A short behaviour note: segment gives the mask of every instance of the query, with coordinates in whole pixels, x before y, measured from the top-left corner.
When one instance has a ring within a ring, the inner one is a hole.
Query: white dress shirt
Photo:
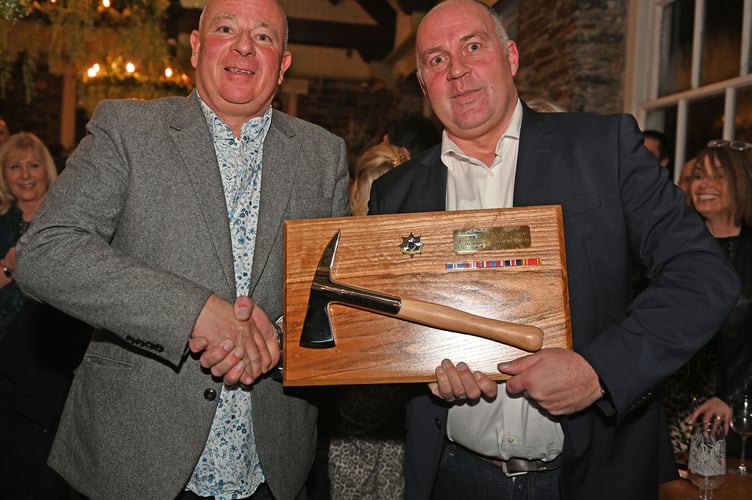
[[[483,399],[477,402],[458,404],[450,408],[447,429],[449,439],[479,454],[504,460],[514,458],[552,460],[561,453],[563,444],[563,431],[558,421],[541,411],[523,396],[509,396],[502,381],[496,398],[490,402]],[[496,157],[490,167],[478,160],[466,155],[443,132],[441,158],[448,170],[447,187],[447,210],[464,210],[512,207],[516,167],[522,118],[522,105],[518,102],[509,125],[496,147]]]

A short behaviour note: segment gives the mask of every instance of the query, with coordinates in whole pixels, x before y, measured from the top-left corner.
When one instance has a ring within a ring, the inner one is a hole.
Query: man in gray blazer
[[[272,378],[279,359],[278,332],[271,320],[281,317],[283,220],[346,215],[348,174],[344,141],[319,127],[271,109],[271,102],[290,62],[285,14],[274,0],[209,0],[191,40],[197,88],[190,96],[143,101],[103,101],[94,112],[85,136],[18,247],[17,279],[25,292],[97,328],[72,385],[49,462],[73,487],[91,499],[248,498],[292,499],[301,495],[314,454],[316,409]]]

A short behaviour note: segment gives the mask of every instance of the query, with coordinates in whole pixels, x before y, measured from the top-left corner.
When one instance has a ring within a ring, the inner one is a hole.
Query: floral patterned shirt
[[[248,295],[249,291],[259,206],[263,150],[263,142],[271,122],[271,107],[260,117],[252,119],[242,126],[240,138],[235,137],[231,129],[201,100],[201,106],[212,134],[223,185],[231,231],[237,296]],[[236,386],[223,386],[218,405],[206,444],[186,488],[201,496],[212,496],[219,500],[250,497],[265,480],[255,444],[252,422],[251,396],[249,390]]]

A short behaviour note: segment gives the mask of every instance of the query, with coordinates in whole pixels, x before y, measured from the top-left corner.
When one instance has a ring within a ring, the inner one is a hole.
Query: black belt
[[[561,467],[561,454],[551,461],[535,460],[530,460],[519,458],[512,458],[505,460],[490,457],[479,454],[456,443],[450,443],[449,446],[455,448],[456,450],[490,464],[497,466],[506,474],[516,474],[532,472],[543,472],[555,470]]]

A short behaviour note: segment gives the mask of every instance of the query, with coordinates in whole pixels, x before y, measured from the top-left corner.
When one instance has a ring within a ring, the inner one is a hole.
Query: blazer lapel
[[[202,223],[213,244],[228,286],[234,296],[236,288],[234,276],[234,268],[231,239],[224,193],[215,151],[204,115],[201,110],[197,95],[194,91],[176,111],[170,121],[170,135],[182,159],[203,215],[203,221],[194,221]]]
[[[514,201],[514,206],[532,206],[545,204],[552,198],[547,195],[552,170],[555,166],[557,159],[555,152],[560,149],[555,131],[544,118],[543,114],[534,112],[523,103],[523,117],[515,178]]]
[[[439,211],[446,210],[447,167],[441,161],[441,145],[439,144],[436,148],[430,151],[426,157],[425,162],[426,168],[421,173],[424,177],[418,185],[422,184],[426,200],[429,205],[426,210]],[[438,168],[429,168],[428,165],[438,166]]]
[[[441,144],[431,148],[416,158],[409,161],[405,166],[409,177],[403,178],[398,184],[388,187],[393,194],[389,197],[396,201],[396,206],[390,203],[383,207],[388,213],[405,212],[409,213],[416,212],[430,212],[446,210],[446,195],[447,169],[441,161]]]
[[[299,159],[300,144],[292,140],[296,133],[284,122],[284,115],[273,112],[271,125],[264,142],[263,151],[262,186],[259,216],[255,244],[250,295],[252,295],[269,258],[273,250],[283,247],[283,222],[292,187],[292,182]]]

